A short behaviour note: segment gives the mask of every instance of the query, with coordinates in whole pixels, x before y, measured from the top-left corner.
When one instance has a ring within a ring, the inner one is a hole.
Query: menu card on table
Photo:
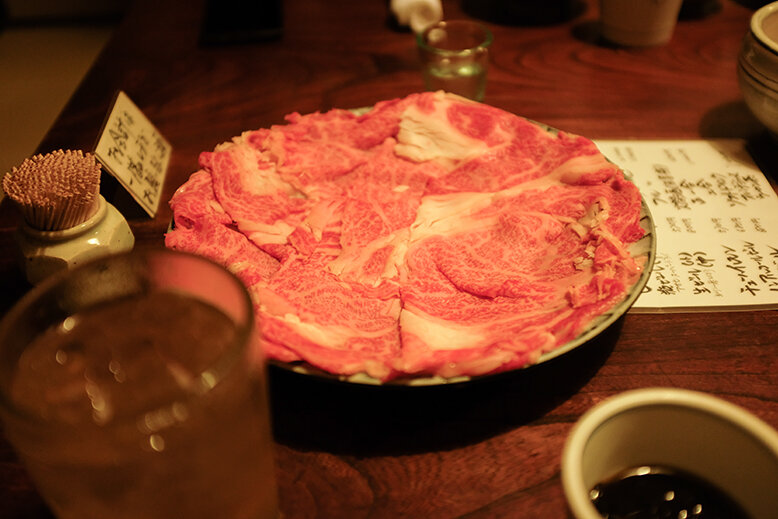
[[[123,91],[119,91],[109,112],[95,147],[94,153],[105,169],[118,180],[144,210],[153,218],[158,210],[166,174],[173,148],[153,124]]]
[[[655,227],[656,249],[655,263],[647,286],[632,307],[635,312],[736,310],[770,309],[778,308],[778,197],[767,179],[750,157],[742,140],[720,140],[666,141],[596,141],[604,155],[623,169],[640,190],[652,216]]]

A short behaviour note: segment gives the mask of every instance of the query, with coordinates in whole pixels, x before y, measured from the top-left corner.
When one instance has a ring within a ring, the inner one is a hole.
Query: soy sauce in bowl
[[[737,502],[720,489],[700,478],[686,472],[664,467],[643,466],[627,470],[610,479],[595,486],[590,492],[590,499],[605,519],[751,519]]]

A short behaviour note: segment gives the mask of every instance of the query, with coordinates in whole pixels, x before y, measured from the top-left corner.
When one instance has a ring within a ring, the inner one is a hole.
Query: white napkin
[[[428,26],[438,22],[442,19],[443,15],[442,5],[440,0],[391,0],[391,10],[400,25],[404,26],[408,26],[416,33],[420,33]]]

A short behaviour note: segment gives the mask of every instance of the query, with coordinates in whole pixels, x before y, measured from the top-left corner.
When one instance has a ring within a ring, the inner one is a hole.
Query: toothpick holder
[[[52,231],[40,231],[29,226],[26,222],[22,222],[16,234],[16,240],[19,247],[21,264],[29,283],[37,284],[47,277],[59,271],[71,268],[95,258],[129,250],[133,248],[135,240],[127,221],[117,209],[100,196],[98,202],[98,210],[92,217],[80,224],[67,229]]]

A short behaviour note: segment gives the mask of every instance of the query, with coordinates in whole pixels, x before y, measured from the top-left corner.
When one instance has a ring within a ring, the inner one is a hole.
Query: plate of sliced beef
[[[456,382],[523,368],[568,352],[602,332],[629,309],[647,282],[656,250],[652,220],[636,186],[586,138],[554,129],[488,105],[441,92],[428,92],[380,102],[365,110],[336,109],[308,114],[291,113],[284,124],[248,131],[199,155],[199,167],[170,199],[175,221],[165,238],[167,247],[202,254],[226,266],[242,280],[252,295],[261,345],[270,362],[286,369],[355,383],[420,385]]]

